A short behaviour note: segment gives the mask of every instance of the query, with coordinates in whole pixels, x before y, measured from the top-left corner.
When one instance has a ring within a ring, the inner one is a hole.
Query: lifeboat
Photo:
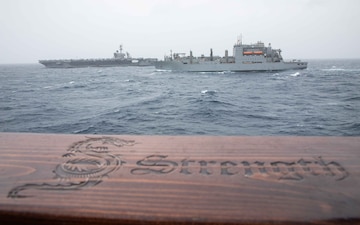
[[[247,51],[243,52],[243,55],[262,55],[263,53],[263,51]]]

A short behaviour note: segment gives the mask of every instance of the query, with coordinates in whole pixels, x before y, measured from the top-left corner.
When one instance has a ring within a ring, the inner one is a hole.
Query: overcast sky
[[[0,0],[0,64],[13,63],[36,63],[40,59],[91,58],[106,58],[111,57],[120,44],[134,57],[155,57],[160,59],[171,51],[188,53],[191,49],[195,57],[202,54],[208,55],[211,47],[216,55],[223,55],[227,48],[230,54],[238,36],[242,34],[244,43],[263,41],[266,45],[270,42],[274,48],[281,48],[284,59],[343,58],[360,58],[360,0],[354,0],[168,0]]]

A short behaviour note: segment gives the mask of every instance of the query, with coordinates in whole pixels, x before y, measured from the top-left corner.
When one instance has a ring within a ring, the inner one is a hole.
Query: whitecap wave
[[[171,72],[172,70],[158,69],[154,70],[157,72]]]
[[[300,76],[300,72],[296,72],[292,74],[290,74],[290,76],[295,77]]]
[[[353,69],[349,69],[341,68],[333,67],[329,69],[321,69],[322,71],[335,72],[341,71],[346,72],[359,72],[360,70],[360,69],[355,69],[357,68]]]
[[[215,90],[209,90],[205,89],[207,90],[202,90],[201,93],[204,94],[214,95],[215,94],[219,91]]]
[[[322,69],[322,71],[344,71],[347,69],[339,68],[332,68],[328,69]]]

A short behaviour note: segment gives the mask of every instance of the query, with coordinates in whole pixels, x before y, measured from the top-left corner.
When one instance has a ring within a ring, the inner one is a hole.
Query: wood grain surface
[[[360,137],[232,137],[210,136],[125,136],[103,135],[70,135],[11,133],[0,133],[0,224],[196,224],[360,224]]]

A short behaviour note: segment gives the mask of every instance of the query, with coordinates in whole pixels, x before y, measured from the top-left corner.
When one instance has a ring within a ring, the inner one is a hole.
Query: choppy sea
[[[52,69],[46,68],[39,64],[24,64],[0,65],[0,132],[64,133],[69,134],[125,134],[148,135],[288,135],[311,136],[360,136],[360,59],[352,60],[307,60],[309,64],[307,69],[278,72],[249,72],[194,73],[159,71],[152,67],[131,67]]]

